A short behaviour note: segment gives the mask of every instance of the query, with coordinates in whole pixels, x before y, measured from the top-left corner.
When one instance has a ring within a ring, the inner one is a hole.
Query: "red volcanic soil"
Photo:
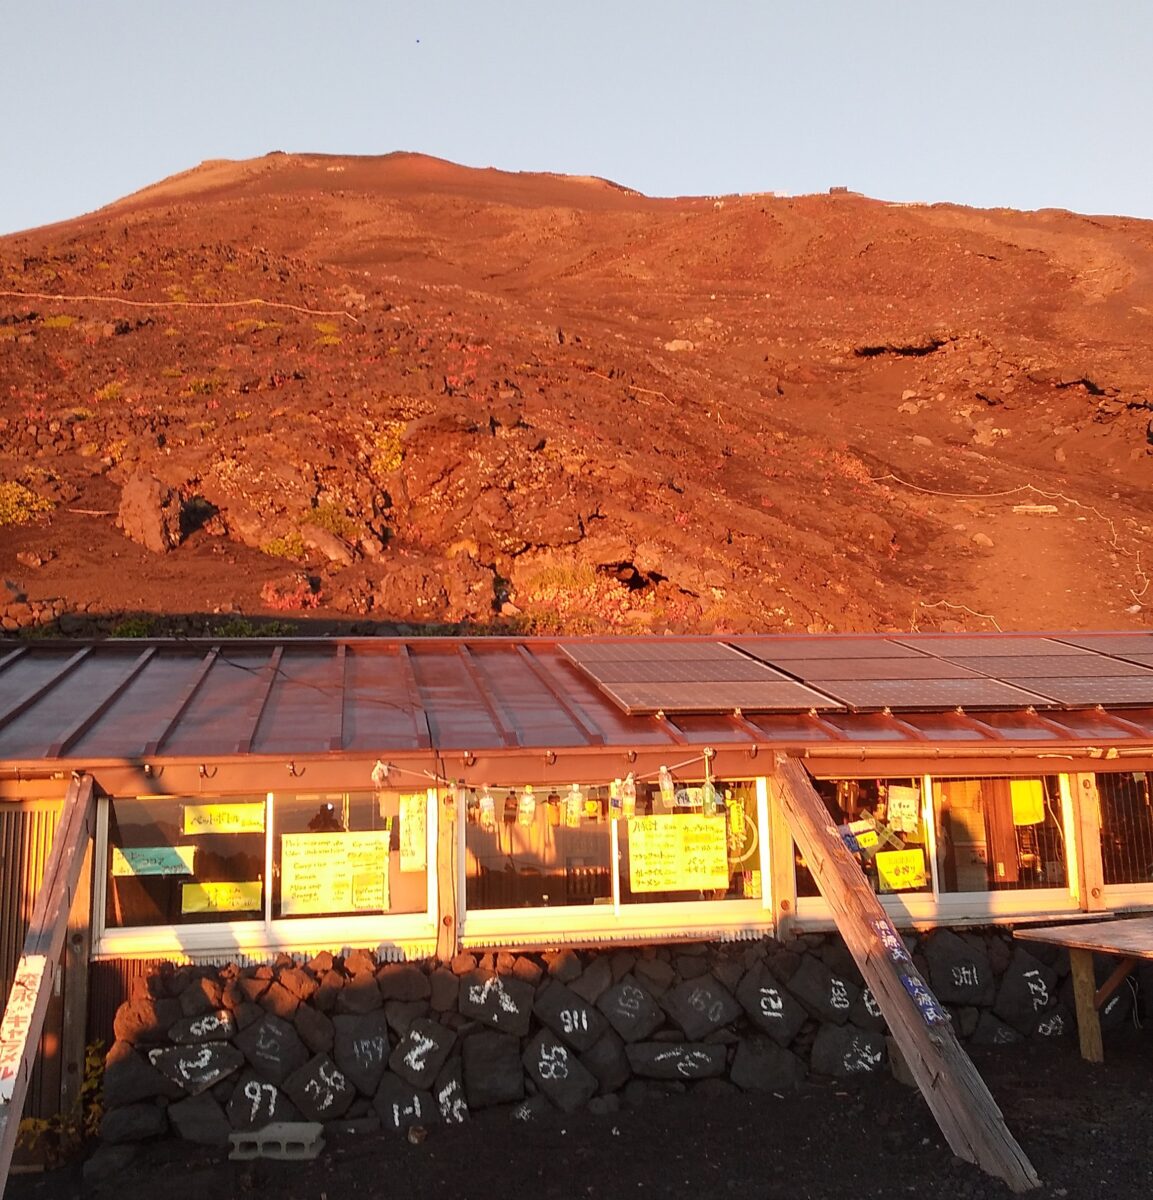
[[[13,582],[0,604],[7,628],[51,621],[57,630],[248,630],[257,618],[353,630],[441,628],[584,632],[1114,628],[1146,625],[1153,350],[1153,224],[1120,218],[887,204],[852,195],[651,199],[603,180],[474,170],[409,153],[367,158],[274,154],[255,161],[206,163],[84,218],[0,239],[0,574]]]

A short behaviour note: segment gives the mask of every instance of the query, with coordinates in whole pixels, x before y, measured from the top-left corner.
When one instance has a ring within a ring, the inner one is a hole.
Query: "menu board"
[[[265,803],[249,803],[197,805],[185,805],[183,809],[183,833],[187,835],[209,833],[263,833],[265,828]]]
[[[195,846],[159,847],[112,847],[111,873],[114,877],[135,876],[160,876],[189,875],[194,874]]]
[[[285,834],[281,839],[281,915],[319,914],[386,911],[389,906],[388,870],[391,828],[361,832]]]
[[[630,889],[634,892],[649,892],[728,889],[730,880],[727,849],[728,823],[723,816],[706,816],[694,814],[671,814],[631,818],[627,821],[629,852]]]
[[[260,911],[262,904],[262,882],[257,880],[236,882],[210,881],[195,883],[185,883],[182,887],[182,914],[229,912]]]
[[[905,890],[923,888],[927,885],[926,864],[923,848],[917,847],[895,851],[881,851],[876,856],[876,862],[879,892],[888,893]]]
[[[401,794],[399,800],[400,871],[405,872],[423,872],[427,866],[427,794],[423,793]]]

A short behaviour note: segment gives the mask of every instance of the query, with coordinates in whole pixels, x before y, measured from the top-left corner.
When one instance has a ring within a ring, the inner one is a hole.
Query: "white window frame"
[[[407,955],[426,955],[435,946],[438,916],[437,848],[440,810],[435,787],[426,791],[427,909],[419,913],[293,917],[272,917],[272,865],[275,855],[273,814],[276,795],[293,795],[287,792],[266,792],[264,905],[261,917],[252,920],[178,925],[139,926],[128,928],[106,927],[109,849],[108,845],[109,807],[118,797],[102,797],[98,805],[94,861],[101,866],[94,872],[93,958],[164,956],[179,959],[252,957],[358,947],[403,949]],[[146,795],[120,798],[146,801],[152,797]],[[156,796],[168,801],[180,797]]]

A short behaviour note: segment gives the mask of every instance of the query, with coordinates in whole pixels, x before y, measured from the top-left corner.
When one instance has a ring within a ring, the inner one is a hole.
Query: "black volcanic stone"
[[[434,1083],[456,1040],[456,1033],[433,1020],[422,1018],[413,1021],[407,1033],[393,1050],[388,1063],[390,1070],[416,1089],[427,1090]]]
[[[128,1052],[118,1051],[114,1058],[111,1054],[104,1071],[103,1084],[103,1101],[106,1109],[131,1104],[160,1096],[175,1098],[185,1094],[182,1086],[166,1076],[126,1043],[118,1043]]]
[[[138,1103],[112,1109],[105,1113],[101,1123],[101,1137],[106,1143],[117,1144],[139,1141],[165,1133],[169,1129],[166,1109],[156,1104]]]
[[[716,1043],[664,1042],[647,1042],[627,1046],[626,1051],[633,1073],[646,1078],[687,1082],[723,1075],[725,1069],[727,1053],[725,1046]]]
[[[168,1117],[171,1124],[182,1139],[204,1145],[220,1147],[228,1145],[231,1127],[219,1103],[210,1094],[199,1094],[170,1105],[168,1109]]]
[[[801,1059],[768,1037],[756,1035],[742,1039],[739,1043],[730,1072],[731,1082],[744,1090],[771,1091],[782,1092],[796,1088],[804,1079],[807,1070]]]
[[[169,1039],[178,1044],[198,1044],[216,1041],[226,1041],[232,1038],[237,1031],[236,1019],[230,1011],[221,1009],[196,1016],[182,1018],[174,1023],[169,1030]]]
[[[598,1080],[579,1060],[573,1050],[548,1030],[541,1030],[528,1042],[523,1055],[525,1069],[544,1095],[560,1110],[569,1114],[581,1108],[597,1093]]]
[[[250,1070],[243,1073],[237,1081],[227,1105],[226,1112],[230,1125],[237,1130],[259,1129],[273,1122],[299,1120],[299,1114],[281,1088],[266,1082]]]
[[[625,1049],[625,1043],[617,1033],[611,1029],[607,1029],[601,1038],[588,1050],[580,1056],[581,1063],[596,1076],[602,1093],[614,1092],[626,1084],[632,1072]]]
[[[608,1027],[605,1017],[591,1004],[570,988],[555,979],[550,979],[537,991],[533,1011],[539,1020],[568,1045],[579,1052],[591,1049]]]
[[[532,986],[512,976],[499,976],[492,972],[478,969],[467,974],[462,978],[458,1004],[460,1012],[500,1031],[523,1036],[528,1033],[535,993]]]
[[[494,1105],[519,1101],[524,1098],[524,1072],[522,1064],[519,1038],[511,1035],[485,1032],[470,1035],[462,1042],[462,1053],[465,1093],[470,1110]]]
[[[235,1042],[254,1071],[268,1082],[281,1085],[290,1074],[309,1060],[309,1052],[293,1026],[272,1014],[266,1014],[236,1035]]]
[[[402,1132],[413,1126],[426,1126],[436,1123],[440,1114],[436,1103],[430,1092],[415,1088],[390,1072],[385,1072],[373,1102],[383,1129],[395,1132]]]
[[[321,1122],[338,1118],[343,1115],[357,1095],[355,1089],[333,1060],[325,1055],[316,1055],[284,1080],[283,1089],[306,1120]]]
[[[632,974],[626,974],[619,982],[602,993],[597,1002],[597,1006],[614,1030],[627,1042],[641,1041],[648,1037],[665,1022],[664,1012],[652,994]]]
[[[445,1124],[459,1124],[468,1120],[470,1115],[464,1089],[463,1072],[463,1064],[461,1058],[452,1058],[441,1070],[434,1084],[433,1096],[442,1120]]]
[[[338,1015],[333,1018],[334,1035],[332,1056],[340,1069],[358,1091],[367,1096],[374,1096],[386,1066],[390,1050],[387,1021],[383,1010],[360,1015]]]
[[[782,1046],[791,1042],[807,1019],[805,1010],[788,989],[777,980],[763,963],[757,962],[744,975],[737,988],[736,996],[753,1026],[771,1037]]]
[[[1008,967],[1002,977],[993,1009],[994,1014],[1023,1034],[1029,1035],[1035,1030],[1038,1018],[1056,1003],[1057,978],[1055,972],[1018,946],[1015,951]]]
[[[239,1069],[244,1061],[243,1055],[235,1046],[225,1043],[207,1043],[199,1047],[187,1046],[149,1051],[149,1061],[160,1073],[181,1086],[187,1095],[196,1095],[207,1090]]]
[[[986,1007],[994,1001],[996,986],[993,970],[983,946],[975,940],[967,940],[946,929],[937,929],[926,941],[924,951],[928,964],[929,984],[936,997],[943,1003]]]
[[[701,1039],[735,1020],[742,1012],[741,1006],[729,991],[711,974],[706,973],[673,986],[660,999],[661,1005],[690,1041]]]
[[[789,980],[788,988],[813,1016],[823,1023],[842,1024],[847,1021],[853,1005],[859,994],[859,988],[849,980],[835,974],[822,962],[812,955],[805,955],[799,967]]]
[[[863,1030],[847,1025],[821,1025],[812,1048],[811,1066],[814,1073],[840,1078],[879,1071],[884,1061],[886,1046],[885,1036],[881,1032]]]

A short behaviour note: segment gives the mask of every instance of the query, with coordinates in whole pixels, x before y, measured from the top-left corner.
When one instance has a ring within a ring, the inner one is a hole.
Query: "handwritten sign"
[[[839,832],[847,848],[853,853],[873,848],[877,845],[879,839],[875,824],[869,820],[861,819],[839,826]]]
[[[385,911],[389,906],[388,870],[391,828],[387,826],[384,830],[325,834],[284,834],[281,839],[281,912],[285,915]]]
[[[112,847],[112,873],[113,877],[134,876],[169,876],[194,874],[195,847],[189,846],[171,847]]]
[[[27,1042],[32,1035],[33,1018],[48,964],[45,956],[36,955],[21,957],[14,979],[10,995],[0,1023],[0,1104],[9,1104],[12,1100]]]
[[[423,793],[401,794],[399,798],[400,840],[400,871],[405,872],[425,871],[427,864],[427,796]]]
[[[630,888],[634,892],[728,889],[729,869],[727,853],[727,823],[724,817],[674,814],[631,818],[628,822]]]
[[[1042,780],[1015,779],[1010,781],[1010,791],[1014,826],[1026,826],[1039,824],[1044,821],[1044,794]]]
[[[229,912],[258,911],[262,908],[262,882],[258,880],[235,882],[211,881],[184,884],[182,888],[182,914]]]
[[[924,852],[922,848],[916,847],[898,851],[881,851],[875,856],[879,891],[885,893],[924,888],[927,882]]]
[[[918,830],[920,821],[920,794],[918,788],[901,785],[889,785],[887,792],[887,820],[892,829],[899,833],[915,834]]]
[[[183,810],[183,833],[187,835],[209,833],[263,833],[265,829],[265,806],[262,802],[236,804],[186,805]]]

